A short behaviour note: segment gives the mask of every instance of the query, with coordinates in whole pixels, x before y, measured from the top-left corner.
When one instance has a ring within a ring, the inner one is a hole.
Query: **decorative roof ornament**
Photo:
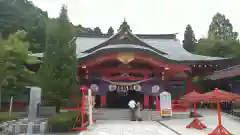
[[[120,26],[118,30],[119,31],[122,29],[127,29],[132,32],[132,29],[131,31],[130,27],[127,22],[125,17],[124,16],[124,20]]]
[[[117,58],[118,60],[125,64],[127,64],[134,60],[135,58],[135,54],[133,53],[127,53],[123,52],[125,53],[118,53]]]

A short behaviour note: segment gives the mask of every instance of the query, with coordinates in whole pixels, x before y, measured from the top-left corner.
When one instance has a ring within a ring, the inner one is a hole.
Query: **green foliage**
[[[233,27],[229,20],[225,17],[225,15],[218,13],[217,13],[213,16],[212,21],[209,27],[208,34],[208,38],[210,38],[220,40],[236,40],[238,36],[238,33],[233,31]]]
[[[46,33],[45,32],[46,26],[45,28],[44,21],[48,18],[47,13],[36,7],[29,1],[25,0],[0,0],[0,29],[2,32],[5,39],[12,33],[16,32],[18,30],[24,30],[28,33],[27,35],[27,39],[30,43],[31,45],[29,48],[31,51],[42,52],[44,48],[45,42]]]
[[[190,52],[192,52],[194,48],[194,46],[196,42],[195,35],[192,28],[190,24],[188,24],[185,31],[184,35],[183,46],[184,49]]]
[[[48,13],[44,11],[32,4],[32,2],[27,0],[0,0],[0,32],[2,32],[2,35],[4,39],[8,38],[8,37],[11,33],[15,33],[18,30],[25,30],[27,33],[27,38],[26,40],[30,43],[29,50],[35,53],[40,53],[44,52],[46,44],[47,36],[47,31],[51,29],[56,26],[57,20],[58,19],[53,19],[48,17]],[[79,33],[94,33],[94,30],[89,28],[85,28],[80,25],[74,26],[74,25],[70,23],[72,31],[73,30]],[[100,34],[101,29],[99,27],[96,34]]]
[[[235,40],[225,41],[216,40],[212,39],[200,39],[196,45],[195,46],[194,52],[198,54],[210,56],[221,57],[236,57],[240,56],[240,46],[239,41]]]
[[[51,128],[51,132],[72,132],[73,125],[74,125],[77,114],[77,112],[73,111],[69,111],[71,112],[62,112],[48,118],[48,124],[49,124]],[[85,120],[83,121],[87,121],[88,118],[86,114],[85,116]],[[81,118],[78,122],[80,122],[75,124],[79,125],[81,122]]]
[[[6,89],[8,93],[12,96],[14,96],[17,91],[18,93],[18,89],[21,89],[31,82],[31,76],[34,76],[34,73],[28,70],[25,65],[31,62],[31,64],[35,64],[40,62],[37,58],[29,55],[29,50],[28,52],[29,44],[29,43],[25,41],[24,40],[26,36],[26,32],[24,31],[18,31],[15,33],[10,35],[7,40],[4,40],[0,42],[0,62],[1,60],[0,67],[0,88],[4,90],[5,89]]]
[[[12,113],[10,117],[8,112],[0,112],[0,123],[7,121],[16,120],[20,118],[17,114],[13,113]]]
[[[209,27],[208,34],[208,38],[203,38],[199,40],[197,44],[195,44],[193,52],[197,54],[209,56],[222,57],[239,57],[240,55],[240,44],[238,40],[237,39],[238,33],[233,31],[233,27],[229,20],[223,15],[219,13],[217,13],[213,18],[211,23]]]
[[[39,82],[42,89],[44,97],[49,100],[57,107],[57,111],[59,111],[61,105],[63,105],[71,96],[73,92],[77,87],[76,76],[76,66],[77,62],[76,53],[76,47],[75,43],[68,43],[73,38],[74,32],[68,19],[66,6],[63,6],[60,13],[59,18],[56,19],[56,25],[49,30],[46,49],[45,48],[43,63],[38,73],[39,77]]]

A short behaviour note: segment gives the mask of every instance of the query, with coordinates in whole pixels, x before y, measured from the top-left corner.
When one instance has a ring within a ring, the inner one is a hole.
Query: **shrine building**
[[[183,47],[180,40],[176,39],[176,34],[134,34],[131,30],[127,22],[124,20],[119,29],[114,35],[110,35],[104,34],[100,35],[90,34],[78,34],[72,43],[76,43],[77,48],[78,66],[78,72],[81,84],[90,87],[96,96],[96,106],[112,108],[123,108],[127,107],[128,102],[132,99],[140,101],[144,106],[146,108],[152,107],[153,103],[158,107],[159,94],[164,91],[170,92],[173,100],[178,99],[185,94],[195,90],[200,92],[200,88],[196,84],[192,83],[192,77],[202,75],[206,75],[214,71],[233,65],[238,62],[234,59],[228,59],[216,57],[211,57],[198,55],[187,52]]]
[[[85,34],[81,33],[76,35],[76,36],[69,44],[76,44],[76,52],[78,60],[78,75],[80,76],[79,87],[84,86],[91,88],[95,97],[96,107],[117,108],[127,108],[129,100],[133,99],[141,102],[144,108],[159,108],[159,96],[161,92],[166,91],[170,92],[174,101],[178,99],[182,96],[194,90],[201,93],[201,89],[197,84],[193,83],[192,78],[195,76],[204,76],[213,73],[214,71],[223,69],[240,63],[240,60],[205,56],[193,54],[185,50],[182,45],[180,40],[176,39],[176,34],[136,34],[132,32],[128,23],[124,20],[117,32],[113,35],[103,34]]]

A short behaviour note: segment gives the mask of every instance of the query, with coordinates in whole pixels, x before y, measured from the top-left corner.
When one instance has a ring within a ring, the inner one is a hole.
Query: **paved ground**
[[[183,135],[188,135],[192,134],[197,135],[205,135],[209,133],[215,129],[217,125],[217,114],[215,110],[200,110],[199,113],[205,117],[200,118],[204,124],[206,124],[208,128],[203,130],[191,129],[189,129],[185,128],[187,124],[188,124],[193,120],[191,119],[182,119],[168,120],[161,122],[168,126],[177,131]],[[236,117],[226,114],[222,113],[222,125],[229,131],[233,134],[236,135],[240,135],[240,129],[239,131],[240,123],[240,119]]]
[[[69,133],[57,134],[60,135],[176,135],[175,133],[160,124],[156,122],[150,121],[135,122],[127,121],[97,121],[97,123],[90,127],[88,131],[86,131],[79,133]],[[161,122],[183,135],[205,135],[209,133],[216,128],[217,124],[217,115],[216,110],[198,110],[199,113],[205,117],[200,118],[204,124],[206,124],[208,128],[203,130],[191,129],[189,129],[185,128],[187,124],[189,124],[192,119],[182,119],[166,120]],[[227,114],[222,113],[222,125],[233,134],[236,135],[240,135],[240,129],[239,131],[240,123],[240,118],[235,117]],[[0,135],[4,135],[2,134],[0,133]],[[54,134],[50,134],[48,135],[52,135]]]
[[[82,132],[78,135],[148,135],[175,135],[177,134],[156,122],[150,121],[135,122],[127,121],[105,121],[103,122],[99,122],[92,126],[88,131]]]

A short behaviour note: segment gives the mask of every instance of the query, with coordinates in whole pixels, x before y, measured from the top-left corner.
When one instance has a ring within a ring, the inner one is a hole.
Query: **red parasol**
[[[202,95],[194,91],[192,92],[191,92],[185,95],[180,99],[183,101],[189,103],[193,103],[194,107],[194,119],[190,124],[185,127],[187,128],[191,128],[202,129],[206,128],[206,125],[201,122],[197,117],[197,113],[196,109],[197,111],[196,102],[202,101],[198,99],[200,98],[199,97]]]
[[[223,91],[217,88],[216,87],[214,91],[213,89],[213,91],[202,94],[202,97],[201,98],[205,101],[210,101],[221,102],[230,101],[240,98],[240,95],[229,92]]]
[[[217,88],[215,88],[215,90],[206,93],[201,95],[201,98],[205,101],[213,101],[217,103],[218,115],[218,125],[216,129],[214,130],[212,131],[214,132],[207,134],[210,135],[220,135],[218,134],[225,135],[233,135],[222,126],[221,117],[220,106],[220,102],[228,101],[232,101],[236,99],[240,98],[240,96],[237,94],[233,94],[233,93],[220,90]]]

